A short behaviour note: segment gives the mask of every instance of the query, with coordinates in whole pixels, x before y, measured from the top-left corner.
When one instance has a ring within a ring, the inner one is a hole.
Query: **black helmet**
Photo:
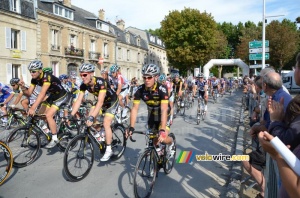
[[[16,84],[21,80],[19,78],[12,78],[10,81],[11,86],[12,84]]]

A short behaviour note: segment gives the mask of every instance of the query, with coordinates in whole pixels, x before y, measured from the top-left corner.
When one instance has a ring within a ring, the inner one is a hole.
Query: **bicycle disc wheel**
[[[173,140],[174,145],[166,145],[164,152],[164,161],[163,168],[165,173],[168,174],[171,172],[175,162],[176,152],[176,142],[175,135],[172,133],[171,132],[168,136],[172,138]],[[169,147],[173,146],[172,147],[172,148]]]
[[[64,156],[63,167],[64,165],[64,171],[69,180],[74,182],[79,181],[85,178],[89,173],[93,165],[94,159],[94,148],[91,139],[87,136],[89,135],[82,134],[73,138],[68,145],[65,151]]]
[[[13,160],[13,156],[11,151],[7,145],[5,143],[1,142],[0,143],[0,184],[1,186],[8,177],[12,169]]]
[[[134,185],[133,185],[135,197],[139,198],[146,197],[150,197],[151,194],[153,189],[156,177],[157,171],[157,161],[155,157],[154,152],[153,150],[146,150],[139,158],[136,165],[134,175]]]
[[[18,167],[23,167],[27,166],[32,163],[33,163],[37,156],[38,152],[40,148],[40,140],[38,135],[32,130],[26,127],[20,127],[11,132],[7,139],[7,143],[11,150],[13,155],[13,166]]]
[[[119,124],[115,124],[112,128],[112,144],[111,142],[113,154],[112,159],[119,159],[123,154],[126,148],[125,128],[124,126]]]

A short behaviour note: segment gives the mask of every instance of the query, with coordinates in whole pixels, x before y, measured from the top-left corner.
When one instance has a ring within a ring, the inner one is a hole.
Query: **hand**
[[[284,109],[283,105],[284,103],[284,99],[282,98],[280,99],[280,103],[276,102],[277,101],[272,100],[271,96],[268,100],[268,110],[270,114],[270,120],[273,121],[282,121],[284,118]]]
[[[91,125],[94,123],[89,120],[87,120],[86,123],[87,127],[93,126]]]
[[[254,93],[256,93],[256,89],[255,84],[251,84],[250,87],[251,85],[251,89],[252,93],[256,94]]]
[[[125,136],[127,140],[128,137],[131,137],[133,132],[135,129],[132,127],[130,127],[127,129],[126,130]]]
[[[28,114],[27,112],[28,116],[34,116],[35,114],[35,109],[31,107],[28,109]]]
[[[162,143],[163,141],[164,143],[165,138],[166,140],[167,135],[165,131],[166,130],[160,130],[159,132],[159,136],[158,141]]]
[[[178,94],[179,97],[183,96],[182,95],[182,91],[179,91]]]
[[[258,135],[259,141],[264,150],[265,151],[269,153],[271,157],[275,160],[279,157],[280,157],[279,153],[277,152],[271,144],[270,142],[274,137],[267,132],[265,131],[261,131]]]
[[[26,86],[25,85],[24,81],[22,80],[24,79],[20,79],[20,80],[17,84],[22,87]]]

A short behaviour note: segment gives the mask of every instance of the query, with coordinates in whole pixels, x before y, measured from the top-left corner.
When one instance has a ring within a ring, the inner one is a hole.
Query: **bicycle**
[[[178,113],[180,113],[183,117],[185,113],[185,105],[183,99],[180,99],[178,95],[176,94],[175,93],[174,108],[174,117],[175,119]]]
[[[11,151],[9,147],[2,141],[0,141],[0,187],[3,184],[8,177],[12,169],[13,161],[13,156]]]
[[[213,93],[213,103],[217,103],[217,95],[218,93],[217,88],[214,88],[213,91],[214,95]]]
[[[197,114],[197,122],[198,126],[200,123],[200,119],[202,119],[202,121],[204,120],[205,116],[205,104],[204,100],[201,95],[200,95],[198,99],[198,103]]]
[[[52,135],[51,133],[47,133],[42,130],[40,126],[41,125],[40,120],[45,119],[45,114],[35,115],[28,118],[28,121],[25,126],[19,127],[12,131],[7,138],[7,143],[10,147],[14,156],[13,161],[13,166],[21,168],[29,165],[34,162],[41,147],[43,147],[51,141]],[[68,143],[69,139],[73,138],[74,134],[73,134],[68,130],[60,128],[59,132],[57,133],[58,141],[57,145],[61,151],[64,151]],[[60,125],[62,126],[66,125],[67,121],[63,120]],[[79,130],[77,124],[76,120],[74,120],[74,125],[76,125],[77,130]],[[76,132],[79,133],[79,131]]]
[[[152,192],[159,169],[163,167],[165,174],[169,174],[172,170],[175,162],[176,150],[176,141],[175,136],[172,132],[168,135],[173,138],[174,145],[173,148],[174,154],[168,153],[170,150],[169,145],[165,145],[165,146],[162,150],[161,156],[156,150],[154,143],[154,139],[158,137],[157,131],[151,130],[147,130],[147,132],[137,131],[132,132],[134,133],[141,134],[145,135],[146,139],[148,139],[147,146],[144,151],[140,156],[135,167],[134,178],[134,183],[133,188],[135,197],[150,197]],[[130,139],[133,143],[137,140],[133,140],[131,136]]]
[[[64,171],[69,180],[75,182],[79,181],[85,178],[89,173],[93,165],[94,159],[94,150],[95,152],[94,145],[96,145],[99,149],[101,154],[104,154],[106,149],[106,144],[105,139],[102,135],[100,142],[92,135],[97,131],[92,127],[88,127],[85,125],[84,133],[76,136],[71,140],[66,149],[64,155],[63,165]],[[113,152],[113,156],[110,158],[114,160],[118,159],[122,156],[126,148],[125,131],[125,127],[122,125],[117,123],[112,126],[112,142],[111,144]]]
[[[25,119],[22,117],[26,115],[26,111],[22,109],[10,107],[11,106],[7,106],[7,115],[2,115],[0,118],[0,128],[2,128],[2,127],[7,130],[12,129],[10,128],[15,128],[22,125],[25,125]],[[7,123],[3,122],[4,118],[8,119],[7,120]],[[0,105],[0,106],[4,106],[2,105]]]

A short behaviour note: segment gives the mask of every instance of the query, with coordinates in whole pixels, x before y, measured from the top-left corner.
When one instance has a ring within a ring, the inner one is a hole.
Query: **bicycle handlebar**
[[[145,132],[139,131],[133,131],[131,136],[129,136],[129,137],[132,142],[136,142],[137,141],[133,139],[132,136],[134,133],[141,134],[145,134]]]

